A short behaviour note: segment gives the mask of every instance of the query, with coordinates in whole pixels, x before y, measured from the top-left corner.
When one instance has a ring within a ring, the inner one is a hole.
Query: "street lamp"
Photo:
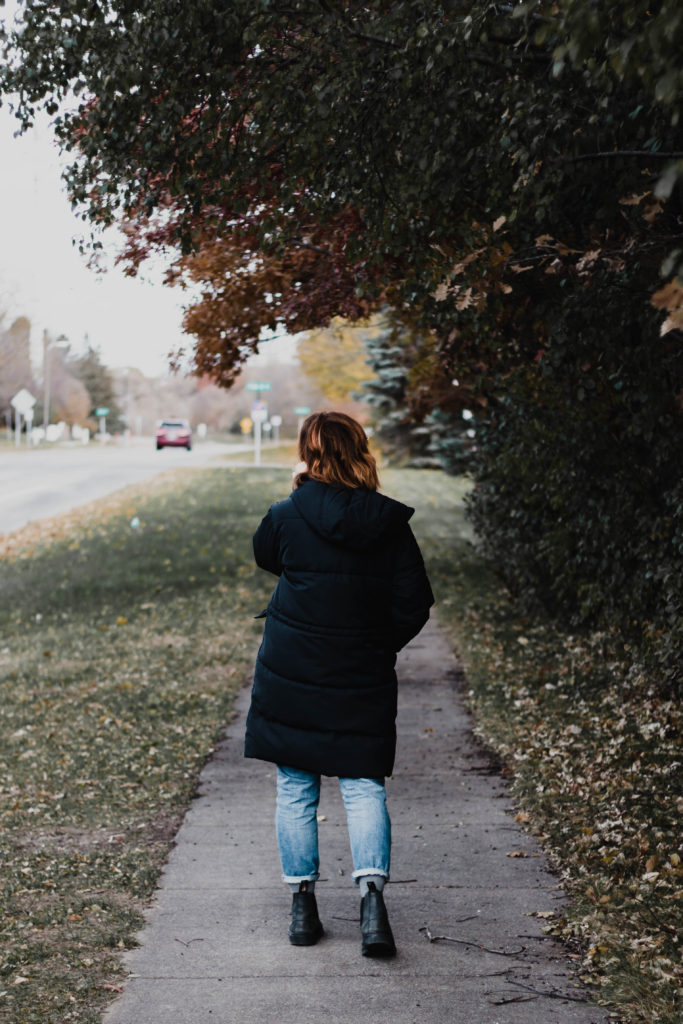
[[[62,338],[55,340],[50,340],[47,330],[43,331],[43,372],[44,388],[43,411],[43,427],[47,433],[47,429],[50,419],[50,361],[47,355],[51,350],[69,348],[69,343],[66,339]]]

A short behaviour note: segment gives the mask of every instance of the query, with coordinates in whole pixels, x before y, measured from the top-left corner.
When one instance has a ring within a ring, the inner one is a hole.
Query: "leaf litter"
[[[683,708],[660,688],[617,632],[569,632],[557,622],[521,615],[475,549],[460,499],[467,485],[424,470],[414,483],[407,474],[383,474],[417,511],[414,521],[437,598],[438,617],[450,633],[467,673],[468,699],[480,740],[502,757],[518,803],[516,822],[536,835],[551,858],[570,900],[559,908],[544,930],[563,939],[581,964],[584,981],[591,986],[593,997],[633,1024],[678,1024],[682,1018],[683,966],[681,939],[683,916]],[[434,500],[428,508],[420,496],[431,490]]]
[[[0,1017],[9,1024],[29,1021],[95,1022],[122,982],[121,952],[131,946],[202,767],[229,721],[234,696],[249,673],[260,631],[253,618],[269,595],[270,582],[254,567],[250,537],[269,503],[288,492],[289,473],[272,470],[255,479],[244,471],[227,468],[194,472],[189,479],[171,473],[55,519],[34,524],[0,540],[3,599],[0,622]]]

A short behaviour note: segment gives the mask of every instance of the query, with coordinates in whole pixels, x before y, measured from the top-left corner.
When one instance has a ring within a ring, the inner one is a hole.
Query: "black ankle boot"
[[[306,882],[301,882],[299,891],[293,894],[291,920],[289,931],[289,940],[291,944],[298,946],[310,946],[316,944],[323,934],[323,928],[319,918],[315,894],[308,891]]]
[[[374,882],[369,882],[368,891],[361,901],[360,920],[362,944],[361,948],[363,956],[388,958],[396,955],[396,948],[383,898],[383,894],[377,890]]]

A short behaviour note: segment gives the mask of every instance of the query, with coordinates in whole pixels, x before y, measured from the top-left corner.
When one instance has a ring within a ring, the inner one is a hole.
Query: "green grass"
[[[272,589],[268,578],[253,566],[250,542],[254,527],[272,499],[288,492],[288,471],[255,472],[225,469],[168,477],[146,488],[134,488],[71,517],[15,535],[1,563],[3,604],[0,613],[0,918],[0,1019],[9,1022],[96,1021],[120,979],[119,950],[130,945],[201,767],[229,719],[233,697],[251,667],[260,627],[253,619]]]
[[[201,767],[230,718],[233,697],[251,669],[261,627],[253,618],[269,596],[273,580],[253,566],[250,535],[269,504],[289,491],[291,450],[282,450],[283,469],[233,467],[172,473],[51,522],[33,525],[1,543],[0,676],[0,1020],[10,1024],[96,1021],[122,979],[120,952],[131,944]],[[436,472],[383,470],[383,489],[417,507],[414,523],[438,600],[438,613],[466,665],[478,732],[506,761],[519,803],[519,820],[537,833],[554,858],[573,903],[548,926],[569,941],[599,999],[636,1024],[674,1024],[681,957],[674,933],[680,918],[681,870],[675,822],[683,807],[675,775],[681,760],[680,711],[650,692],[647,679],[625,655],[614,636],[571,636],[549,623],[520,618],[475,550],[462,504],[468,484]]]
[[[290,469],[290,473],[298,461],[297,446],[295,441],[283,441],[276,445],[269,443],[263,445],[261,451],[262,467],[281,467]],[[232,465],[253,465],[254,460],[253,449],[243,452],[230,454],[223,457]]]

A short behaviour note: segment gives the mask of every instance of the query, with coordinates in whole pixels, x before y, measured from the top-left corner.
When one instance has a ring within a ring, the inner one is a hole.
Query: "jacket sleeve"
[[[392,631],[395,651],[399,650],[418,634],[429,618],[429,609],[434,602],[433,594],[427,577],[421,552],[410,526],[406,523],[401,533],[396,555],[392,588]]]
[[[282,568],[278,531],[273,519],[272,510],[269,510],[259,526],[253,538],[253,547],[255,559],[258,566],[278,576],[282,573]]]

